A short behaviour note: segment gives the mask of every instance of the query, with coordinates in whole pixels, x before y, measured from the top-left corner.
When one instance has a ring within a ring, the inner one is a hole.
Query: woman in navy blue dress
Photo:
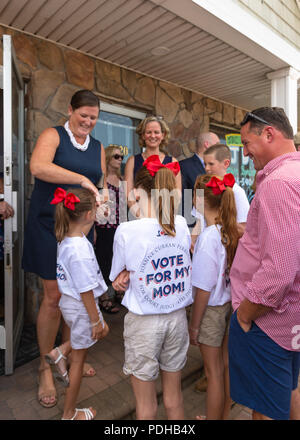
[[[80,186],[89,189],[99,198],[99,194],[96,185],[100,178],[105,172],[105,152],[101,143],[90,136],[99,116],[99,101],[96,95],[87,90],[80,90],[73,95],[68,110],[69,118],[65,125],[47,129],[42,132],[38,139],[30,160],[30,170],[35,179],[34,187],[31,199],[24,239],[23,270],[37,274],[42,280],[44,293],[37,320],[37,331],[41,360],[39,371],[39,385],[38,400],[41,405],[48,408],[54,406],[57,402],[57,395],[50,367],[45,361],[45,355],[53,349],[61,318],[58,304],[60,297],[56,279],[56,253],[57,245],[54,233],[54,205],[50,205],[55,190],[58,186],[65,188]],[[63,340],[67,337],[67,327],[63,324]],[[93,229],[88,238],[93,242]],[[96,373],[92,370],[90,376]]]

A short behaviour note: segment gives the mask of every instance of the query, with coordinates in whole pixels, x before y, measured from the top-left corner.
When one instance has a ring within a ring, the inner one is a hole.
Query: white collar
[[[67,121],[64,125],[64,127],[68,134],[70,138],[70,140],[73,146],[79,150],[84,151],[86,151],[89,145],[90,140],[90,136],[88,134],[84,143],[85,144],[81,144],[77,142],[74,136],[69,127],[69,121]]]

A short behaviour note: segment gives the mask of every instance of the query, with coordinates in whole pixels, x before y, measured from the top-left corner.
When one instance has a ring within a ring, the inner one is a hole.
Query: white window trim
[[[103,111],[107,112],[121,115],[131,117],[137,119],[143,120],[146,116],[146,113],[120,106],[111,104],[104,102],[100,101],[100,114],[102,110]]]

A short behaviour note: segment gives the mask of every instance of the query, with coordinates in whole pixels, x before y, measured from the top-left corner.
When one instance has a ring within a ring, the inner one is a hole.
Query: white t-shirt
[[[226,250],[221,241],[220,226],[212,225],[205,228],[203,232],[198,237],[194,250],[192,266],[192,283],[193,287],[196,287],[211,293],[210,294],[208,305],[213,306],[219,306],[231,301],[230,284],[229,275],[225,273],[227,262]]]
[[[235,183],[232,189],[234,194],[237,212],[237,223],[246,223],[249,209],[250,205],[245,192],[243,188],[236,183]],[[196,210],[194,206],[191,213],[192,217],[193,216],[197,218],[197,219],[201,219],[202,229],[206,226],[205,221],[203,215]]]
[[[83,237],[65,237],[63,241],[58,244],[57,253],[57,279],[59,290],[62,294],[68,295],[81,302],[81,298],[80,294],[92,290],[95,298],[99,297],[107,290],[107,286],[104,280],[96,258],[92,244],[89,241],[83,233]]]
[[[144,218],[123,223],[117,228],[114,239],[112,264],[110,278],[113,282],[122,270],[127,269],[130,273],[130,279],[129,286],[125,293],[122,303],[129,311],[141,315],[169,313],[192,304],[191,267],[190,250],[191,239],[186,220],[181,216],[176,216],[175,222],[176,236],[172,237],[165,234],[156,218]]]

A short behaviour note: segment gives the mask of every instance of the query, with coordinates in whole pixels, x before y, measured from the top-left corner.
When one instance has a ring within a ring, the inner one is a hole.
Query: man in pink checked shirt
[[[253,419],[300,420],[300,394],[298,388],[300,357],[300,152],[296,152],[293,140],[293,130],[283,110],[276,107],[265,107],[246,114],[241,124],[241,137],[244,148],[244,155],[251,158],[257,171],[257,190],[249,211],[245,233],[239,243],[230,274],[233,311],[229,336],[229,361],[231,396],[234,401],[253,409]]]

